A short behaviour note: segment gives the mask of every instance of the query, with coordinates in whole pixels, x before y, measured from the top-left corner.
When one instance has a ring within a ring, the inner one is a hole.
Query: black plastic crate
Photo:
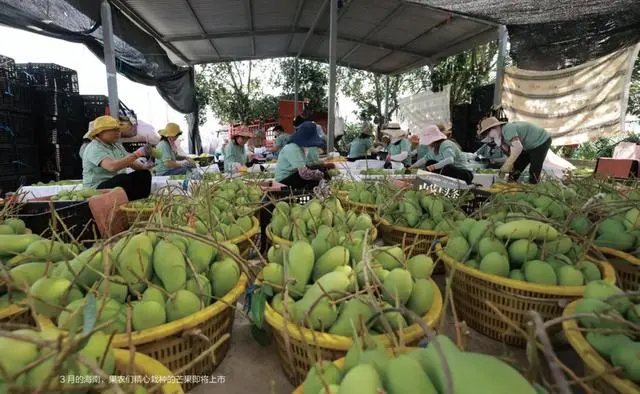
[[[11,91],[13,95],[13,103],[12,110],[15,111],[25,113],[33,113],[36,105],[36,88],[23,84],[15,83],[11,85]]]
[[[6,78],[0,77],[0,110],[9,110],[13,109],[14,105],[14,97],[12,89],[13,81]]]
[[[38,143],[43,144],[81,145],[82,139],[88,128],[88,122],[84,119],[71,119],[52,116],[45,116],[39,118],[37,122],[39,132],[37,136]]]
[[[76,201],[31,201],[20,206],[18,216],[34,234],[38,234],[46,238],[51,238],[54,230],[66,243],[72,241],[72,237],[79,241],[88,240],[92,240],[96,238],[97,231],[94,219],[87,201],[78,202]],[[68,234],[64,229],[68,229]]]
[[[6,111],[0,111],[0,144],[33,144],[35,140],[35,132],[33,119],[29,114],[17,113]]]
[[[16,65],[14,59],[4,56],[0,55],[0,78],[5,79],[16,79]]]
[[[0,196],[3,196],[7,193],[15,193],[22,186],[28,186],[41,180],[39,174],[26,174],[24,175],[16,175],[6,176],[0,177]]]
[[[15,156],[15,145],[11,144],[2,144],[0,147],[0,174],[7,175],[15,175],[15,162],[14,164]]]
[[[79,154],[80,145],[70,145],[49,144],[40,146],[40,153],[42,164],[41,168],[43,173],[52,174],[56,174],[61,177],[74,175],[82,172],[82,161]]]
[[[72,99],[72,95],[64,92],[56,92],[47,88],[37,87],[35,94],[35,110],[38,114],[42,115],[62,117],[82,116],[82,113],[74,114],[74,109]]]
[[[82,95],[78,97],[81,99],[81,103],[84,115],[87,119],[92,120],[96,118],[105,114],[106,109],[109,105],[108,101],[108,97],[103,95]]]
[[[31,144],[16,144],[15,149],[14,166],[16,174],[21,174],[36,173],[40,171],[39,158],[39,153],[37,147]]]
[[[77,71],[51,63],[27,63],[25,64],[16,64],[17,80],[20,82],[30,86],[38,86],[46,88],[53,91],[79,94],[79,89]]]

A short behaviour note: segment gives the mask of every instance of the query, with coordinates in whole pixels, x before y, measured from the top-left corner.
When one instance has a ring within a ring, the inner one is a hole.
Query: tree
[[[442,90],[446,85],[451,84],[451,101],[453,105],[471,102],[471,97],[474,90],[479,87],[490,83],[490,75],[495,65],[494,60],[496,56],[498,45],[497,40],[492,42],[482,45],[447,58],[431,68],[431,80],[433,91],[436,92]]]
[[[267,95],[262,92],[259,76],[264,75],[266,64],[260,62],[245,61],[241,62],[230,62],[205,65],[196,71],[196,96],[200,106],[201,125],[205,121],[206,109],[211,108],[213,112],[222,122],[232,124],[237,123],[250,124],[258,120],[271,119],[276,118],[278,114],[277,98]]]
[[[640,57],[638,57],[635,62],[633,70],[632,75],[629,94],[629,100],[627,112],[636,116],[640,116]]]
[[[393,117],[399,106],[398,101],[401,95],[417,93],[429,89],[430,85],[428,69],[422,68],[406,73],[389,77],[388,94],[388,100],[389,108],[385,108],[387,91],[386,76],[360,70],[345,68],[340,68],[340,86],[342,93],[353,100],[358,107],[358,118],[364,122],[372,122],[378,126],[378,130]]]
[[[327,94],[328,84],[328,65],[314,61],[298,59],[298,100],[305,99],[309,101],[306,107],[309,111],[316,112],[327,112],[328,104],[328,98]],[[279,68],[271,77],[271,84],[282,89],[282,98],[293,100],[295,96],[296,78],[294,58],[288,58],[280,61]]]

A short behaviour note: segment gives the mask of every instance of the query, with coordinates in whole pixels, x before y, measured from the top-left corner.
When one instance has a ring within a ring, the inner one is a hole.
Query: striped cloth
[[[510,121],[524,121],[536,124],[546,129],[553,136],[553,145],[559,146],[579,144],[601,137],[609,137],[620,133],[624,128],[631,74],[640,46],[638,45],[617,51],[606,56],[575,67],[554,71],[536,71],[522,70],[514,67],[506,69],[503,86],[502,105]]]

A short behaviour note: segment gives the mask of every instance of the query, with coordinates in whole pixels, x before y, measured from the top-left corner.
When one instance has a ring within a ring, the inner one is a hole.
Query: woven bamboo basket
[[[229,350],[235,312],[235,304],[244,293],[248,282],[247,276],[242,273],[235,287],[220,300],[196,313],[181,319],[159,326],[145,330],[132,332],[130,336],[126,334],[118,334],[113,337],[112,345],[116,348],[130,348],[133,344],[137,352],[148,356],[158,361],[165,366],[177,376],[209,376],[221,363]],[[183,381],[181,383],[183,390],[188,391],[200,383]],[[49,319],[42,316],[37,316],[38,322],[41,326],[49,326],[53,324]]]
[[[32,326],[36,326],[36,323],[29,309],[18,305],[10,305],[9,307],[0,309],[0,322],[5,323],[22,324]]]
[[[259,250],[259,237],[257,236],[260,231],[260,223],[258,219],[254,216],[252,219],[252,228],[244,234],[238,237],[229,240],[230,243],[235,244],[238,248],[240,252],[241,257],[247,258],[256,245],[256,250]]]
[[[137,222],[144,222],[149,221],[152,215],[156,210],[156,208],[137,208],[124,206],[120,206],[120,211],[124,212],[127,218],[127,220],[130,226]]]
[[[599,375],[598,379],[592,380],[585,382],[590,387],[600,392],[605,393],[635,394],[640,393],[640,385],[608,371],[612,371],[613,367],[591,346],[582,333],[575,319],[562,321],[563,331],[570,344],[583,362],[585,376],[590,375]],[[563,316],[570,316],[575,314],[576,305],[576,301],[573,301],[564,309]]]
[[[436,254],[444,263],[447,270],[455,269],[452,285],[453,300],[459,317],[476,330],[494,339],[507,344],[522,347],[526,346],[527,340],[513,331],[485,302],[491,302],[502,314],[521,327],[525,327],[527,319],[526,315],[528,311],[533,310],[537,311],[544,321],[562,316],[564,305],[582,296],[585,286],[556,286],[535,284],[489,274],[455,261],[443,251],[442,244],[437,244],[436,249]],[[598,264],[604,280],[612,284],[616,283],[615,271],[609,263],[593,260]],[[554,334],[553,330],[549,333]]]
[[[275,235],[271,230],[271,226],[269,224],[266,228],[266,234],[270,244],[272,245],[291,246],[293,243],[293,241],[290,241]],[[377,238],[378,231],[375,227],[370,230],[370,234],[369,241],[374,242]]]
[[[404,347],[406,348],[392,349],[388,349],[389,353],[392,357],[396,354],[401,354],[409,352],[413,350],[414,350],[418,349],[414,347]],[[333,360],[333,364],[337,367],[341,369],[344,365],[345,359],[341,358],[334,361]],[[305,394],[303,390],[303,386],[299,384],[299,386],[295,388],[292,394]]]
[[[149,389],[156,386],[161,383],[161,388],[155,393],[170,394],[184,394],[179,382],[181,377],[176,377],[163,365],[159,362],[141,353],[135,353],[133,363],[130,362],[131,358],[131,354],[128,350],[118,349],[114,349],[115,357],[115,376],[120,376],[126,378],[133,376],[137,379],[142,380],[141,384]]]
[[[344,209],[347,211],[352,211],[358,213],[364,213],[369,214],[373,218],[376,214],[378,209],[378,205],[374,204],[365,204],[351,201],[348,197],[348,195],[344,196],[339,197]]]
[[[640,288],[640,259],[629,254],[610,248],[602,247],[598,249],[607,257],[609,262],[614,268],[618,276],[620,286],[623,290],[630,291],[634,291]]]
[[[344,357],[353,344],[352,337],[333,335],[313,330],[297,325],[289,320],[285,325],[284,317],[271,308],[268,301],[265,306],[265,319],[273,331],[279,359],[283,371],[291,383],[296,386],[302,384],[311,366],[309,350],[314,357],[318,356],[324,360],[334,360]],[[435,329],[441,317],[443,310],[443,301],[442,296],[436,284],[432,280],[435,291],[432,305],[429,311],[422,319],[429,327]],[[413,324],[401,331],[400,335],[406,346],[416,346],[426,335],[418,324]],[[377,338],[388,347],[393,343],[387,335],[381,335]]]

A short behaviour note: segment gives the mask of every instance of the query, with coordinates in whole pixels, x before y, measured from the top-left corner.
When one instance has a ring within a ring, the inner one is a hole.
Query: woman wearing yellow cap
[[[148,144],[129,154],[118,141],[122,132],[120,122],[111,116],[100,116],[93,123],[93,127],[87,136],[91,141],[84,150],[82,158],[83,162],[83,185],[88,188],[107,189],[122,187],[125,191],[130,201],[148,197],[150,193],[152,175],[149,170],[154,165],[136,163],[138,158],[152,156],[152,147]],[[135,170],[128,174],[124,172],[128,168]]]
[[[174,123],[167,123],[164,129],[159,131],[161,139],[156,148],[161,154],[157,161],[155,168],[156,175],[162,176],[177,175],[181,175],[186,174],[188,168],[195,166],[194,161],[185,157],[177,155],[178,150],[177,143],[178,138],[182,133],[178,125]]]

